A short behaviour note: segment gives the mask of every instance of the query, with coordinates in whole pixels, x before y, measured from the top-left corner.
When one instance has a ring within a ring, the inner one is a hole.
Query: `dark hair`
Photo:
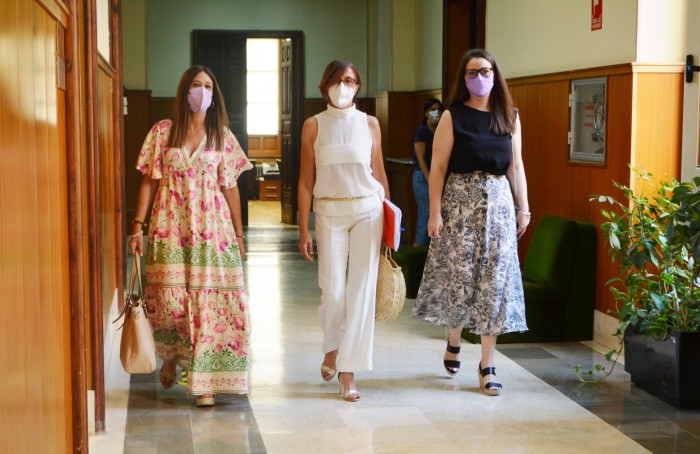
[[[213,101],[206,113],[205,122],[206,138],[206,147],[214,146],[217,150],[224,146],[225,129],[228,125],[228,119],[224,103],[224,99],[214,73],[208,68],[202,65],[194,65],[184,72],[179,81],[176,96],[174,117],[168,141],[168,147],[181,147],[186,138],[192,113],[187,99],[190,86],[197,75],[202,72],[206,73],[212,80],[212,93]]]
[[[335,60],[330,62],[325,69],[318,87],[324,99],[328,102],[330,102],[328,95],[328,88],[337,84],[342,74],[349,68],[355,73],[355,78],[358,82],[357,86],[358,88],[356,92],[359,92],[359,89],[362,85],[362,77],[358,69],[354,63],[348,60]]]
[[[442,103],[439,99],[435,98],[429,98],[424,104],[422,123],[427,125],[427,118],[425,115],[431,108],[433,105],[438,104],[441,111],[444,110],[443,104]]]
[[[470,97],[470,93],[466,87],[465,80],[466,66],[471,59],[478,58],[486,59],[492,65],[493,71],[494,85],[489,97],[489,105],[491,112],[491,130],[496,134],[506,134],[511,132],[514,127],[516,116],[513,102],[505,80],[493,56],[483,49],[472,49],[465,53],[460,61],[456,77],[450,90],[446,104],[448,108],[466,102]]]

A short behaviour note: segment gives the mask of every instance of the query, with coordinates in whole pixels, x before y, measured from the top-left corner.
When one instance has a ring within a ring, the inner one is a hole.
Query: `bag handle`
[[[144,311],[145,316],[148,317],[148,311],[143,296],[143,291],[140,268],[141,255],[134,252],[133,257],[129,288],[122,311],[119,315],[112,323],[115,323],[123,317],[128,319],[132,304],[132,297],[136,280],[138,275],[139,290],[139,294],[138,296]],[[124,325],[122,324],[117,330],[121,329]]]
[[[136,251],[133,256],[131,273],[129,291],[128,295],[129,297],[133,294],[136,278],[138,275],[139,291],[139,297],[142,302],[143,300],[143,289],[141,275],[140,265],[141,259],[141,255]]]

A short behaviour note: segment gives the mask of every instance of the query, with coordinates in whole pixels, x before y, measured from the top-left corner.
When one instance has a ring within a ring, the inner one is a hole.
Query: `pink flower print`
[[[194,179],[196,175],[196,171],[192,168],[188,168],[186,172],[188,177]]]
[[[215,352],[220,354],[222,352],[223,348],[222,344],[216,344],[214,348]]]
[[[200,329],[201,327],[201,323],[200,316],[197,314],[196,313],[193,317],[193,322],[194,326],[196,329]]]
[[[154,229],[153,233],[155,238],[158,239],[164,239],[168,237],[169,233],[168,229],[165,228],[165,227],[159,226]]]
[[[172,199],[174,199],[174,204],[175,202],[176,206],[181,207],[184,205],[184,201],[179,193],[173,190],[170,190],[170,194]]]
[[[245,321],[242,317],[236,316],[233,321],[235,329],[238,330],[244,330],[245,328]]]
[[[177,319],[181,319],[185,317],[186,315],[184,311],[178,310],[173,310],[172,313],[173,318],[177,320]]]
[[[243,301],[239,301],[239,311],[241,312],[245,312],[246,310],[246,306],[244,302]]]
[[[214,331],[219,334],[220,334],[225,332],[227,327],[226,323],[224,322],[218,322],[215,324]]]
[[[214,197],[214,202],[216,210],[216,211],[220,211],[221,209],[221,202],[219,197],[217,196]]]
[[[214,236],[212,231],[208,230],[203,230],[200,235],[205,240],[211,240],[213,237]]]
[[[224,240],[220,242],[219,243],[219,251],[221,252],[225,252],[227,249],[229,245],[229,242],[225,240]]]
[[[207,166],[207,172],[211,174],[213,174],[214,170],[214,168],[213,164],[209,163]]]
[[[243,345],[243,343],[241,339],[234,339],[228,343],[228,346],[235,352],[240,353]]]
[[[227,312],[227,308],[223,307],[222,307],[217,310],[217,314],[222,317],[225,317],[228,311]]]
[[[212,204],[203,200],[201,201],[200,202],[200,207],[203,212],[207,212],[211,211]]]

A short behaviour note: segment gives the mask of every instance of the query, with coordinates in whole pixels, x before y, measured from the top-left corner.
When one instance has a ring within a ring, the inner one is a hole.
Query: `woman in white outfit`
[[[383,199],[389,196],[388,181],[384,170],[379,123],[376,118],[357,110],[353,101],[361,85],[361,76],[354,63],[344,60],[335,60],[326,67],[318,88],[328,103],[326,111],[305,120],[302,132],[300,175],[298,193],[299,248],[303,257],[313,261],[313,244],[308,223],[313,201],[318,259],[319,285],[322,291],[318,316],[324,335],[323,350],[325,355],[321,368],[322,379],[330,381],[338,370],[342,399],[353,402],[361,398],[354,381],[354,373],[372,369],[372,360],[377,269],[383,229]]]

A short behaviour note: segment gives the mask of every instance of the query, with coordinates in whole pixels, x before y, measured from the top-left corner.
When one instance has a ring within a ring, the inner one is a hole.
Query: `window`
[[[279,39],[247,39],[247,131],[249,135],[277,135],[279,130]]]

